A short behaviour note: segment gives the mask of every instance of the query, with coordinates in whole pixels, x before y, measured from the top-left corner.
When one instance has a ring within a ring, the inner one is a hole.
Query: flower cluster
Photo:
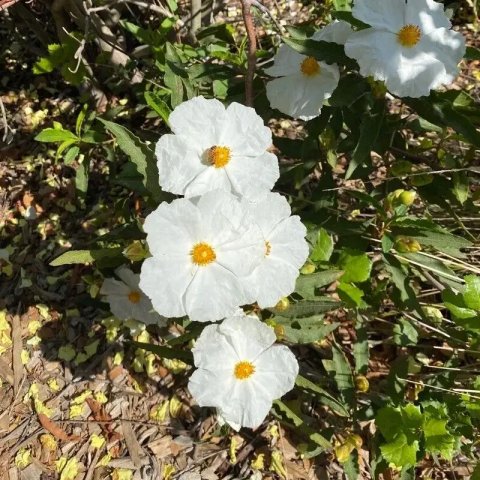
[[[346,55],[358,62],[361,75],[383,82],[392,94],[402,97],[419,97],[429,95],[431,90],[452,82],[458,74],[458,64],[465,53],[465,40],[461,34],[451,30],[451,24],[441,4],[431,0],[356,0],[351,12],[354,18],[369,26],[355,31],[344,21],[333,22],[310,38],[344,45]],[[339,81],[340,71],[337,65],[330,65],[298,53],[288,46],[282,45],[274,59],[274,65],[265,72],[276,78],[267,84],[267,96],[272,107],[295,118],[308,120],[318,116],[325,100],[331,96]]]
[[[156,146],[160,184],[163,190],[185,196],[162,204],[146,218],[144,226],[151,255],[142,265],[139,286],[151,301],[156,312],[165,317],[188,317],[193,321],[206,322],[224,320],[221,324],[206,326],[194,349],[195,364],[198,368],[190,381],[190,390],[200,405],[216,407],[227,422],[234,426],[257,427],[266,416],[273,400],[292,389],[299,365],[287,347],[273,345],[275,338],[273,330],[255,317],[247,317],[239,307],[257,302],[262,308],[275,306],[281,298],[292,293],[299,270],[308,256],[305,227],[297,216],[292,216],[288,201],[280,195],[270,191],[279,175],[278,161],[275,155],[267,151],[271,144],[271,131],[253,109],[233,102],[226,109],[219,101],[196,97],[180,105],[172,112],[169,121],[173,133],[162,136]]]

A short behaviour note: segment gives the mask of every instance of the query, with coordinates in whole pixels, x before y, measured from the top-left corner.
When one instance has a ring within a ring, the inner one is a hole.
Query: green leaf
[[[331,237],[325,229],[320,228],[318,232],[317,239],[310,258],[314,261],[323,261],[325,262],[329,260],[333,252],[333,241]]]
[[[329,64],[336,63],[341,65],[345,65],[351,67],[355,67],[356,63],[346,56],[344,50],[343,46],[332,42],[318,41],[310,39],[295,39],[286,37],[282,37],[284,42],[298,52],[304,55],[313,57],[319,60],[324,61]]]
[[[351,158],[349,164],[345,177],[348,180],[359,166],[365,163],[370,164],[371,160],[371,152],[381,130],[384,121],[385,113],[384,105],[379,102],[377,104],[371,112],[363,114],[360,126],[360,134]]]
[[[356,340],[353,345],[353,353],[355,361],[355,368],[356,372],[364,375],[368,372],[369,358],[368,331],[367,328],[367,318],[364,318],[361,314],[357,314],[355,325]]]
[[[410,321],[405,318],[401,318],[398,322],[393,329],[393,338],[396,345],[403,346],[416,345],[418,341],[418,333],[415,327],[411,323]]]
[[[277,315],[290,318],[304,317],[308,317],[336,309],[341,307],[342,303],[334,300],[329,297],[317,297],[317,300],[309,301],[305,300],[290,304],[286,310],[280,310],[273,308],[268,310],[270,310]]]
[[[329,105],[336,107],[348,107],[352,105],[360,98],[367,94],[370,88],[368,82],[364,78],[357,74],[350,73],[340,79],[338,85],[329,99]]]
[[[448,419],[438,418],[432,417],[428,415],[425,420],[423,427],[425,438],[425,448],[428,453],[437,453],[441,455],[450,461],[454,453],[455,441],[455,437],[448,432],[447,427]]]
[[[476,311],[467,307],[463,295],[459,293],[455,293],[450,289],[446,289],[442,291],[442,298],[445,306],[452,314],[455,319],[465,320],[477,318],[478,315]]]
[[[467,46],[466,48],[466,52],[464,56],[465,59],[468,60],[480,60],[480,49],[471,46]]]
[[[334,343],[332,346],[332,360],[322,360],[324,367],[334,379],[343,401],[348,405],[353,406],[355,388],[354,390],[354,384],[351,367],[343,351]]]
[[[86,158],[84,161],[79,164],[76,169],[75,184],[76,189],[82,198],[85,196],[88,188],[89,168],[89,163]]]
[[[79,141],[79,138],[73,133],[67,130],[51,128],[46,128],[39,133],[35,138],[36,141],[43,142],[63,142],[69,140]]]
[[[467,308],[475,310],[480,311],[480,277],[473,275],[468,275],[464,277],[466,285],[463,294],[464,301]]]
[[[155,200],[159,200],[162,196],[162,192],[159,185],[158,172],[154,152],[151,150],[136,136],[126,128],[113,122],[98,118],[115,137],[121,150],[125,153],[136,166],[137,170],[143,177],[143,183],[145,187]]]
[[[336,11],[350,11],[351,9],[351,0],[333,0],[333,3]]]
[[[468,118],[457,111],[450,102],[440,99],[433,93],[428,99],[414,98],[403,99],[404,102],[415,110],[421,116],[431,123],[444,127],[450,127],[463,136],[468,141],[477,147],[480,146],[480,133]]]
[[[71,250],[64,253],[52,261],[50,262],[50,266],[56,267],[64,265],[79,264],[88,264],[99,261],[103,261],[115,258],[121,256],[122,252],[122,247],[113,247],[115,248],[110,248],[87,250]]]
[[[76,129],[75,129],[77,136],[80,136],[83,123],[85,119],[87,111],[88,111],[88,105],[84,104],[77,117],[76,122]]]
[[[78,146],[73,146],[67,151],[63,157],[65,164],[68,165],[72,163],[77,157],[79,153],[80,150]]]
[[[381,445],[380,449],[383,456],[388,462],[393,464],[398,467],[414,466],[416,463],[416,456],[419,449],[419,442],[416,441],[409,443],[405,434],[400,434],[391,442]]]
[[[341,300],[347,304],[350,308],[367,308],[368,304],[363,300],[364,294],[363,290],[362,290],[353,284],[341,282],[337,286],[337,292]]]
[[[164,122],[168,125],[168,119],[171,111],[167,104],[157,95],[153,92],[147,91],[143,94],[148,105],[162,118]]]
[[[469,191],[469,180],[467,174],[464,172],[454,172],[452,175],[453,185],[452,189],[455,196],[459,202],[462,206],[468,199]]]
[[[339,400],[317,384],[302,376],[298,375],[295,383],[297,387],[305,389],[311,392],[316,393],[320,400],[320,402],[328,406],[334,410],[338,414],[342,416],[347,417],[350,415],[346,406],[342,404]]]
[[[324,286],[332,284],[335,281],[343,274],[343,271],[335,270],[327,270],[307,275],[301,275],[297,278],[295,291],[305,299],[308,300],[312,300],[316,298],[315,290]]]
[[[341,254],[338,262],[340,267],[344,272],[340,280],[344,283],[357,282],[361,283],[369,279],[372,267],[372,263],[368,256],[364,253],[353,249],[345,249]]]
[[[306,344],[315,342],[321,340],[339,326],[339,323],[327,324],[323,322],[323,317],[318,315],[310,317],[294,319],[282,317],[275,317],[274,321],[282,327],[284,335],[288,341],[298,344]]]

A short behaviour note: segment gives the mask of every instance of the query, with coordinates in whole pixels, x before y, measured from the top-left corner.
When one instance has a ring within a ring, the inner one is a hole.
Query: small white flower
[[[261,308],[274,307],[281,298],[290,294],[294,291],[296,280],[299,274],[299,269],[305,262],[308,256],[309,249],[305,239],[306,229],[298,216],[291,216],[291,209],[287,200],[278,193],[270,193],[263,199],[250,207],[253,218],[262,231],[264,244],[264,256],[261,263],[245,281],[252,293],[252,303],[255,299]]]
[[[345,51],[348,56],[357,60],[360,66],[360,73],[364,76],[371,76],[375,79],[384,81],[391,93],[403,97],[417,97],[429,95],[430,90],[452,82],[458,74],[458,65],[465,52],[465,42],[462,34],[450,30],[451,25],[444,11],[443,5],[431,0],[357,0],[352,10],[353,16],[366,23],[371,27],[352,34],[346,42]]]
[[[139,283],[139,276],[123,265],[115,270],[115,275],[121,279],[106,278],[103,283],[100,293],[106,296],[106,299],[110,305],[111,312],[120,320],[136,320],[145,324],[165,324],[165,319],[159,316],[153,309],[151,302],[144,293],[140,290]]]
[[[163,203],[145,219],[144,229],[147,233],[147,240],[152,256],[142,264],[140,288],[148,295],[157,311],[167,317],[179,317],[187,315],[194,321],[216,321],[234,313],[239,306],[248,303],[248,293],[240,278],[250,274],[260,262],[263,256],[262,235],[258,226],[253,223],[246,206],[231,194],[217,189],[196,199],[177,199],[170,203]]]
[[[173,134],[162,135],[156,146],[160,184],[165,191],[190,197],[198,196],[212,190],[219,189],[250,199],[258,199],[271,189],[279,176],[278,160],[274,154],[267,152],[272,143],[271,131],[253,109],[234,102],[226,108],[216,99],[208,100],[201,96],[185,102],[176,107],[169,117],[169,121]]]
[[[296,358],[286,346],[274,345],[276,338],[273,329],[251,316],[229,317],[220,324],[210,325],[204,329],[192,351],[197,369],[190,378],[189,390],[200,406],[216,407],[225,421],[234,427],[242,427],[256,428],[263,422],[271,407],[273,400],[279,398],[293,388],[299,367]]]
[[[325,100],[330,98],[338,83],[340,74],[337,64],[330,65],[324,62],[318,61],[312,57],[308,57],[297,52],[287,45],[282,45],[275,56],[273,66],[264,71],[274,77],[279,77],[267,83],[266,90],[267,96],[271,106],[292,117],[304,120],[309,120],[319,115]],[[318,41],[325,41],[343,44],[348,36],[352,31],[350,26],[345,22],[339,21],[330,24],[324,28],[316,32],[311,38]]]

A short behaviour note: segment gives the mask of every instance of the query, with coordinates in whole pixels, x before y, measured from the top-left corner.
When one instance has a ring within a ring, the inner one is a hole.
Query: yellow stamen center
[[[306,57],[302,62],[300,68],[302,73],[306,76],[314,76],[320,73],[320,66],[318,62],[315,58],[311,57]]]
[[[419,41],[421,37],[421,31],[419,26],[411,24],[407,24],[401,28],[397,34],[398,41],[402,46],[410,48],[416,45]]]
[[[255,373],[255,368],[253,364],[247,361],[241,361],[236,364],[234,370],[234,375],[237,379],[242,380],[244,380],[248,378]]]
[[[224,146],[214,146],[209,149],[207,154],[209,163],[216,168],[221,168],[226,166],[229,162],[231,158],[231,152],[229,148]]]
[[[128,298],[130,302],[136,304],[140,302],[141,296],[140,292],[138,291],[132,291],[128,294]]]
[[[268,256],[271,252],[271,245],[269,241],[265,241],[265,256]]]
[[[194,245],[190,253],[193,263],[200,266],[204,266],[216,260],[216,255],[214,250],[209,244],[201,242]]]

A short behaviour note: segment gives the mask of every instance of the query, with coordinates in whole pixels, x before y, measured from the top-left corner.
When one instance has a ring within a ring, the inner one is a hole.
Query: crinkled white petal
[[[231,317],[224,320],[218,327],[218,332],[227,339],[236,353],[238,361],[246,360],[252,362],[256,359],[268,348],[275,342],[276,336],[272,328],[259,321],[257,317],[253,316],[245,316],[241,317]]]
[[[255,373],[252,378],[257,388],[265,387],[265,394],[268,394],[271,400],[279,398],[294,388],[296,378],[299,371],[299,367],[298,362],[295,356],[289,348],[283,345],[275,345],[265,351],[257,360],[255,365],[256,369]]]
[[[100,291],[100,295],[121,295],[125,296],[129,294],[131,290],[126,284],[120,281],[113,278],[105,278]]]
[[[226,173],[230,181],[232,191],[240,197],[244,197],[252,201],[261,198],[271,190],[279,177],[279,171],[278,160],[276,156],[268,151],[256,157],[233,157],[229,164],[225,168]]]
[[[244,286],[239,277],[218,262],[212,262],[211,264],[199,267],[194,277],[188,287],[184,295],[184,300],[185,310],[187,314],[192,321],[206,322],[207,321],[217,321],[227,316],[234,314],[238,307],[246,303],[248,299]]]
[[[242,384],[236,383],[229,399],[224,405],[218,406],[226,422],[230,424],[254,429],[260,426],[268,414],[272,405],[272,401],[268,396],[264,395],[264,392],[258,389],[256,385],[247,380]]]
[[[193,372],[189,380],[188,387],[191,394],[199,405],[203,407],[220,407],[226,404],[230,401],[231,393],[234,388],[236,380],[234,376],[221,370],[212,370],[199,368]]]
[[[277,226],[279,222],[287,218],[291,215],[291,208],[286,198],[278,193],[274,192],[270,192],[262,199],[260,201],[247,204],[250,213],[254,218],[255,223],[259,226],[265,238]]]
[[[198,209],[187,199],[176,199],[169,204],[165,202],[160,204],[154,211],[147,216],[143,227],[147,235],[147,241],[150,251],[154,255],[184,255],[189,252],[193,244],[197,241],[201,227],[201,220],[198,214]]]
[[[176,107],[169,117],[169,122],[172,132],[185,138],[188,138],[191,143],[204,149],[208,148],[215,144],[218,138],[219,128],[222,126],[225,114],[225,108],[221,102],[215,99],[206,99],[202,96],[198,96],[182,103]]]
[[[138,289],[139,281],[139,275],[135,273],[126,266],[119,266],[115,271],[116,276],[118,276],[123,282],[125,284],[133,290]]]
[[[264,257],[263,261],[245,281],[245,283],[261,308],[266,308],[275,306],[281,298],[289,295],[294,291],[296,280],[299,274],[299,269],[307,259],[309,250],[305,239],[306,231],[305,227],[297,216],[293,216],[281,221],[271,233],[266,238],[270,246],[270,254]]]
[[[177,255],[169,256],[164,255],[151,257],[145,260],[142,265],[140,277],[140,288],[151,300],[154,308],[159,314],[165,317],[180,317],[186,315],[185,307],[183,302],[183,298],[188,286],[194,277],[197,269],[191,262],[186,254],[183,258]]]
[[[169,192],[177,194],[183,194],[186,186],[203,172],[210,168],[203,160],[204,151],[211,145],[202,146],[197,143],[193,142],[191,138],[182,133],[178,135],[168,134],[163,135],[157,142],[155,151],[157,159],[157,165],[159,173],[159,183],[163,190]]]
[[[368,29],[352,34],[345,47],[347,55],[356,59],[360,66],[360,73],[365,76],[372,75],[375,79],[385,81],[386,86],[393,94],[403,97],[417,97],[429,95],[431,89],[436,88],[442,84],[451,82],[455,75],[457,63],[464,51],[464,46],[461,35],[445,29],[438,29],[421,38],[418,44],[410,48],[403,47],[398,43],[396,35],[386,32],[373,29]]]
[[[208,166],[188,184],[185,187],[183,194],[188,198],[199,196],[204,194],[210,191],[219,189],[228,192],[232,191],[231,183],[225,168],[216,168],[213,166]]]
[[[227,106],[223,127],[219,135],[218,145],[227,145],[232,151],[232,156],[245,156],[256,157],[261,155],[272,145],[272,136],[271,131],[268,127],[264,125],[263,119],[256,113],[254,109],[235,102]]]
[[[331,23],[327,25],[320,30],[314,33],[311,38],[317,41],[322,41],[331,42],[343,45],[345,44],[348,38],[353,31],[352,27],[349,23],[342,20],[336,20]]]
[[[296,74],[275,79],[267,83],[266,89],[267,97],[272,107],[294,118],[299,118],[303,120],[309,120],[319,115],[325,99],[330,98],[338,83],[340,74],[337,65],[329,65],[323,62],[319,62],[320,68],[320,73],[314,76],[305,76],[300,72]]]
[[[423,35],[428,34],[434,30],[440,28],[450,29],[451,24],[445,13],[443,4],[432,0],[416,0],[404,3],[404,7],[405,11],[404,15],[405,21],[405,25],[412,24],[420,27]]]
[[[299,53],[287,45],[282,44],[274,57],[274,65],[264,70],[270,76],[278,77],[294,75],[300,72],[301,65],[306,56]]]
[[[406,23],[405,12],[405,0],[356,0],[352,9],[352,15],[357,19],[377,29],[382,29],[396,34]],[[418,0],[408,0],[413,3]]]

